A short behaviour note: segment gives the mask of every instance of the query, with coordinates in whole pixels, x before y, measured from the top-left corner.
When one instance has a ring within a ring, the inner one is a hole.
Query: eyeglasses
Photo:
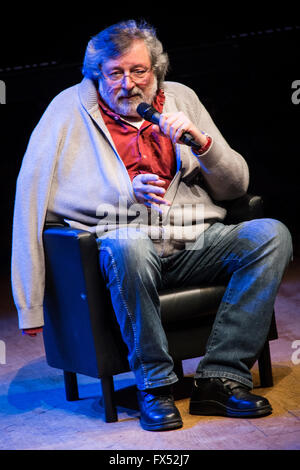
[[[122,82],[125,77],[130,77],[130,79],[136,83],[138,83],[144,80],[149,72],[151,71],[151,68],[138,68],[126,74],[123,71],[119,70],[114,71],[107,74],[105,74],[101,69],[101,72],[103,76],[106,80],[110,81],[114,84],[118,84]]]

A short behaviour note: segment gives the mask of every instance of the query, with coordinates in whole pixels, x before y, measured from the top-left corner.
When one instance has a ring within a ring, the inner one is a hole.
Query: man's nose
[[[134,88],[135,84],[130,75],[131,74],[124,74],[124,76],[122,82],[122,87],[125,89],[129,90],[133,88]]]

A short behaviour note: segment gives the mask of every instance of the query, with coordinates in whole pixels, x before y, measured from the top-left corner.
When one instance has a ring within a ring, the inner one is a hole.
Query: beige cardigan
[[[95,83],[85,78],[82,82],[60,93],[50,104],[32,133],[17,182],[13,230],[12,271],[12,284],[15,303],[18,311],[20,328],[33,328],[43,325],[43,307],[45,271],[42,235],[45,219],[60,217],[76,228],[82,228],[94,232],[98,236],[118,225],[113,222],[120,219],[131,224],[136,216],[136,203],[130,178],[99,112]],[[214,222],[223,220],[227,212],[216,201],[233,199],[244,194],[248,187],[248,168],[244,158],[230,147],[214,124],[209,114],[191,89],[178,83],[164,82],[165,99],[164,112],[183,111],[202,130],[206,131],[213,139],[211,147],[198,159],[193,155],[190,148],[184,145],[176,145],[177,172],[165,196],[172,204],[165,214],[163,220],[152,219],[153,229],[150,234],[160,255],[167,256],[191,240],[189,230],[193,229],[197,236]],[[180,217],[176,217],[178,210],[184,205],[188,207],[184,231],[180,233]],[[195,211],[190,209],[196,206],[202,208],[200,219],[195,221]],[[206,185],[198,184],[200,174]],[[113,209],[107,217],[106,207]]]

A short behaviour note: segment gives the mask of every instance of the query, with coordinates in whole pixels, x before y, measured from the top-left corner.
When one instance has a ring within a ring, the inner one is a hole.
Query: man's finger
[[[143,191],[146,193],[164,194],[165,194],[165,189],[158,186],[155,186],[148,183],[148,184],[143,187]]]
[[[159,204],[170,205],[170,202],[165,199],[162,198],[153,193],[148,193],[150,194],[144,194],[144,198],[150,202],[152,204],[154,203]]]
[[[141,175],[141,180],[143,183],[147,183],[151,181],[157,181],[159,180],[159,176],[155,174],[148,174],[146,173]]]

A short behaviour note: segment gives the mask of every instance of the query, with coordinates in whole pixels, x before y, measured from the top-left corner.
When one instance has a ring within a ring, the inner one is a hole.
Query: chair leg
[[[72,372],[64,371],[64,377],[65,389],[66,397],[67,401],[75,401],[79,399],[78,386],[76,373]]]
[[[270,352],[269,341],[266,341],[259,358],[258,361],[260,379],[260,383],[261,387],[272,387],[273,385],[272,365],[271,360]]]
[[[181,360],[177,360],[179,361],[174,361],[174,371],[177,376],[179,380],[183,379],[184,375],[183,367],[182,362]]]
[[[106,376],[101,378],[101,382],[103,398],[105,415],[105,420],[107,423],[114,422],[118,421],[117,409],[116,408],[114,398],[114,388],[113,377],[111,376]]]

